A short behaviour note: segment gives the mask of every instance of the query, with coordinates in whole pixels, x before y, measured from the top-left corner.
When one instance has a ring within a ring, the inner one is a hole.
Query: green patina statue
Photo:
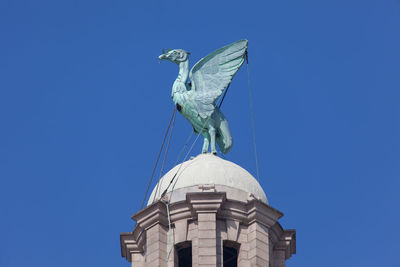
[[[211,153],[217,154],[215,144],[217,143],[222,153],[226,154],[232,148],[232,139],[228,123],[226,119],[220,110],[216,105],[216,101],[221,95],[231,82],[234,76],[244,61],[248,42],[247,40],[240,40],[217,50],[197,62],[189,73],[189,54],[187,51],[180,49],[171,50],[159,56],[159,60],[168,60],[179,65],[179,73],[172,87],[172,97],[177,109],[191,124],[195,132],[200,133],[204,138],[203,153],[207,153],[209,145],[211,145]],[[190,80],[188,83],[188,76]]]

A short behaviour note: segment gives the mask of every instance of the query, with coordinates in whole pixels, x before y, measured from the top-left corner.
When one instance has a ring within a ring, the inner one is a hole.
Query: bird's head
[[[168,60],[174,63],[178,64],[187,60],[188,60],[189,56],[190,53],[182,49],[172,49],[174,50],[169,50],[166,52],[162,51],[163,53],[159,56],[159,60]]]

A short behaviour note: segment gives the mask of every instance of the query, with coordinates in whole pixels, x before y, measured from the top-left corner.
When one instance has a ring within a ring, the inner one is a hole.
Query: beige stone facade
[[[131,217],[137,222],[133,232],[121,234],[121,254],[135,267],[151,267],[164,266],[172,267],[193,266],[200,267],[231,266],[248,267],[252,266],[275,267],[284,267],[286,260],[296,253],[296,230],[284,230],[277,220],[284,215],[269,205],[264,191],[256,179],[246,170],[234,163],[210,154],[201,154],[194,158],[176,166],[162,177],[149,198],[148,206]]]
[[[131,217],[138,222],[132,233],[121,233],[121,244],[122,256],[132,263],[132,267],[159,266],[178,266],[176,249],[181,244],[191,244],[192,260],[192,266],[223,266],[223,245],[234,246],[238,251],[237,263],[239,267],[258,266],[284,267],[287,259],[296,252],[296,237],[295,230],[284,230],[279,223],[278,220],[283,214],[260,200],[250,196],[246,202],[228,199],[225,192],[216,192],[212,189],[201,192],[187,192],[185,200],[169,203],[167,208],[168,198],[159,200],[140,211]]]

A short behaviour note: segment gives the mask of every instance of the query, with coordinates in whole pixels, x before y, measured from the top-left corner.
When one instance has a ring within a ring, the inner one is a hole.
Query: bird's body
[[[234,75],[243,62],[244,58],[244,54],[247,48],[247,40],[242,40],[222,48],[202,59],[195,65],[189,73],[189,53],[180,49],[172,50],[160,56],[159,59],[166,59],[179,64],[179,73],[173,85],[171,96],[175,104],[177,109],[191,124],[195,132],[204,136],[204,143],[202,152],[206,153],[210,144],[212,153],[216,154],[215,143],[219,146],[221,151],[225,154],[232,148],[232,139],[227,120],[215,103],[216,99],[220,96],[223,91],[229,84]],[[187,83],[189,75],[192,83]]]
[[[195,97],[191,88],[190,84],[180,81],[178,77],[173,86],[172,93],[172,99],[175,104],[177,109],[191,124],[195,132],[201,134],[205,139],[205,144],[202,152],[206,153],[208,149],[208,145],[211,141],[211,137],[209,131],[214,129],[216,141],[221,150],[224,154],[228,152],[232,146],[232,139],[227,121],[219,108],[215,106],[211,116],[204,118],[202,118],[196,109],[194,103],[194,99]]]

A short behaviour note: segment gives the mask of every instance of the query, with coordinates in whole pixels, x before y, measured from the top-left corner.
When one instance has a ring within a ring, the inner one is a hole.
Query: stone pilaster
[[[193,221],[191,225],[191,231],[192,249],[192,266],[194,267],[198,267],[199,261],[199,248],[198,227],[198,223],[197,221]]]
[[[149,206],[135,214],[132,218],[137,221],[137,226],[144,230],[145,237],[144,248],[145,262],[145,266],[166,266],[167,245],[168,225],[166,209],[165,203],[161,201]]]
[[[247,228],[248,227],[242,226],[241,225],[239,233],[238,242],[240,244],[240,248],[238,252],[238,267],[246,267],[250,266],[250,262],[248,259],[248,255],[250,248],[248,241]]]
[[[264,226],[257,222],[253,222],[248,228],[248,242],[249,246],[248,259],[252,266],[269,266],[269,262],[270,254],[269,256],[270,249],[268,229]]]
[[[197,266],[221,266],[221,260],[222,250],[221,252],[222,245],[221,238],[219,238],[219,242],[217,242],[217,224],[216,219],[217,213],[226,198],[226,193],[204,192],[199,192],[197,193],[187,193],[187,201],[192,207],[197,216],[198,228],[198,233],[197,237],[198,241],[198,255],[192,255],[198,259],[193,259],[193,262],[197,262]]]
[[[167,244],[167,229],[163,226],[159,224],[155,224],[146,231],[146,266],[150,267],[153,266],[166,266]]]
[[[171,236],[170,245],[171,252],[168,261],[169,267],[178,265],[178,256],[176,248],[180,249],[186,246],[192,246],[192,266],[199,267],[223,266],[223,246],[238,248],[238,267],[245,267],[284,267],[286,260],[296,253],[296,230],[284,230],[279,223],[278,220],[283,214],[270,206],[256,199],[249,199],[246,203],[227,199],[225,192],[192,192],[186,194],[186,200],[169,204],[170,215],[172,226],[169,233],[167,210],[164,202],[159,201],[140,211],[132,217],[137,223],[132,233],[121,233],[121,254],[135,267],[160,266],[166,266],[167,256],[168,236]]]

